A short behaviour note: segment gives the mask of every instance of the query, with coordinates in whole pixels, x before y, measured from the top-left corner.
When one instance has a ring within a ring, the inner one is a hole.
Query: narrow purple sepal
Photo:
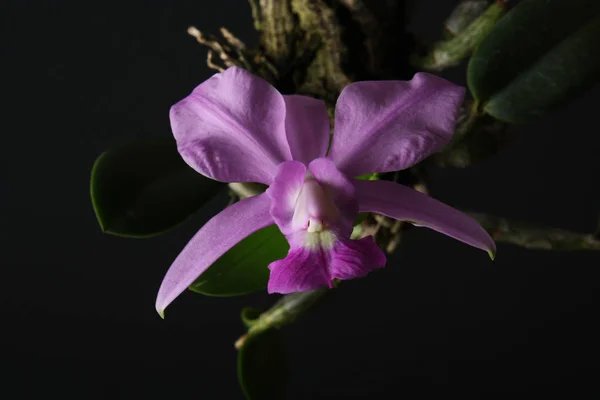
[[[359,212],[372,212],[384,215],[399,220],[409,221],[418,226],[423,226],[437,231],[472,246],[486,251],[493,259],[496,249],[495,242],[476,220],[464,213],[426,195],[410,188],[390,181],[374,181],[354,180],[359,206]]]
[[[251,234],[274,223],[269,213],[270,199],[265,193],[257,196],[242,200],[226,208],[207,222],[188,243],[175,260],[167,272],[160,287],[156,301],[156,310],[163,318],[165,308],[178,296],[184,291],[207,269],[221,256],[239,242]]]

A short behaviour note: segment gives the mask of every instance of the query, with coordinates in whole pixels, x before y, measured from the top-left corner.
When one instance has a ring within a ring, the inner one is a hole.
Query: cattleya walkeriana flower
[[[418,72],[411,81],[368,81],[352,83],[345,87],[337,100],[333,138],[329,149],[330,125],[324,101],[300,95],[282,95],[267,82],[238,67],[231,67],[199,85],[190,95],[172,107],[170,114],[171,125],[181,156],[194,169],[207,177],[224,182],[259,182],[269,186],[265,193],[242,200],[228,207],[208,221],[190,241],[176,259],[164,278],[156,302],[156,309],[162,316],[165,308],[217,259],[245,237],[275,223],[289,241],[290,249],[286,258],[270,263],[269,293],[285,293],[307,291],[331,284],[333,279],[346,280],[365,276],[370,271],[384,266],[387,258],[370,237],[352,241],[350,237],[358,212],[373,212],[428,227],[475,247],[486,250],[493,256],[495,249],[494,241],[477,222],[468,216],[415,190],[390,181],[352,179],[362,174],[395,171],[410,167],[448,143],[454,131],[458,110],[464,95],[464,89],[434,75]]]

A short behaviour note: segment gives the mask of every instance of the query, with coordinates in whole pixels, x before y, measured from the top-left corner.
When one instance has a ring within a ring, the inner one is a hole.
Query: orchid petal
[[[273,262],[268,266],[271,272],[267,287],[268,293],[277,293],[286,294],[296,292],[303,292],[317,289],[324,286],[332,287],[331,278],[327,266],[327,253],[320,251],[314,251],[301,247],[290,249],[288,254],[284,259]]]
[[[417,73],[411,81],[368,81],[352,83],[344,88],[338,99],[335,114],[335,127],[331,149],[328,155],[342,172],[351,177],[355,177],[363,174],[401,170],[412,166],[447,144],[453,134],[459,108],[462,102],[465,90],[440,77],[425,73]]]
[[[319,157],[325,156],[328,147],[330,134],[330,124],[326,106],[322,100],[300,95],[284,95],[286,109],[285,126],[287,138],[293,159],[300,161],[307,165],[312,160]]]
[[[358,213],[358,207],[355,196],[355,190],[351,181],[337,169],[333,161],[327,158],[318,158],[310,163],[308,169],[321,186],[329,193],[332,198],[332,203],[340,210],[340,220],[337,225],[338,233],[344,236],[350,236],[354,221]]]
[[[426,195],[405,186],[389,181],[374,181],[354,180],[360,212],[372,212],[380,214],[399,220],[407,220],[418,226],[425,226],[477,248],[487,251],[493,259],[496,249],[495,242],[476,220],[465,214]]]
[[[306,174],[306,167],[301,161],[289,161],[283,163],[278,166],[276,175],[271,186],[265,191],[271,199],[271,206],[270,211],[273,219],[281,231],[285,236],[293,232],[292,222],[298,197],[302,188]]]
[[[164,317],[164,310],[174,299],[184,291],[207,269],[220,257],[239,242],[251,234],[274,223],[269,213],[270,200],[266,193],[239,201],[226,208],[207,222],[188,243],[175,260],[167,272],[163,280],[158,293],[156,303],[156,309],[160,315]]]
[[[324,286],[332,287],[332,279],[347,280],[366,276],[372,270],[383,267],[387,260],[381,249],[377,247],[371,236],[358,240],[337,237],[328,232],[320,234],[313,234],[302,232],[287,237],[292,247],[285,258],[274,262],[269,265],[271,272],[268,284],[268,292],[284,294],[314,290]],[[315,235],[320,236],[322,240],[315,240]]]
[[[385,266],[386,262],[386,257],[384,253],[376,244],[372,236],[368,236],[359,240],[342,239],[337,242],[333,250],[333,256],[331,262],[331,277],[342,280],[348,280],[363,277],[373,270]]]
[[[181,155],[186,162],[198,172],[215,180],[226,182],[258,182],[269,185],[275,174],[277,164],[292,158],[286,136],[285,125],[285,102],[282,95],[266,81],[237,67],[231,67],[223,72],[216,74],[201,84],[187,97],[172,107],[170,113],[171,126]]]

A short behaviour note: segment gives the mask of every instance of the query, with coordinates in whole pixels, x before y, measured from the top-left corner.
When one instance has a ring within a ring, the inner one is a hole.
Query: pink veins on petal
[[[361,277],[385,265],[386,259],[371,237],[351,241],[352,225],[359,211],[370,211],[413,222],[430,228],[493,254],[495,250],[494,240],[472,218],[440,202],[394,182],[353,180],[356,175],[405,169],[419,162],[448,143],[454,131],[458,110],[464,97],[464,89],[432,74],[417,73],[411,81],[367,81],[348,84],[339,96],[335,111],[335,124],[331,148],[327,151],[331,129],[324,101],[305,96],[281,94],[267,82],[237,67],[231,67],[199,85],[190,95],[173,106],[170,113],[171,125],[182,158],[200,174],[224,182],[260,182],[270,186],[263,195],[241,201],[217,214],[195,235],[169,269],[159,289],[155,308],[160,313],[219,257],[244,238],[269,225],[276,224],[290,243],[289,254],[283,259],[270,263],[269,293],[287,293],[311,290],[331,285],[333,279],[347,280]]]

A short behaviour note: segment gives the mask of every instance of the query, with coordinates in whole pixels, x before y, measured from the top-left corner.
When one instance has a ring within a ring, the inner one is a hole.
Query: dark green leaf
[[[486,112],[499,119],[509,122],[523,122],[546,112],[575,96],[599,78],[600,56],[596,49],[599,23],[597,17],[600,12],[600,2],[585,0],[528,0],[522,2],[504,17],[476,50],[469,63],[468,82],[470,90]]]
[[[487,113],[500,120],[513,123],[524,122],[541,115],[567,100],[576,96],[582,91],[600,78],[600,52],[597,48],[600,35],[600,17],[597,17],[562,42],[546,55],[531,69],[514,80],[511,84],[491,98],[484,108]]]
[[[269,330],[255,335],[249,335],[238,353],[238,378],[243,391],[247,399],[252,400],[282,400],[285,396],[285,388],[286,368],[284,342],[282,333],[278,330],[274,329]]]
[[[214,296],[233,296],[245,294],[264,289],[267,285],[269,274],[268,265],[272,262],[285,257],[289,249],[288,243],[275,224],[257,232],[243,240],[222,256],[190,286],[190,290],[202,294]]]
[[[91,175],[91,197],[96,215],[102,230],[107,233],[119,236],[134,237],[146,237],[156,235],[177,225],[200,208],[217,193],[224,184],[204,177],[189,167],[182,159],[177,151],[174,139],[135,142],[106,152],[100,155],[94,164]]]

